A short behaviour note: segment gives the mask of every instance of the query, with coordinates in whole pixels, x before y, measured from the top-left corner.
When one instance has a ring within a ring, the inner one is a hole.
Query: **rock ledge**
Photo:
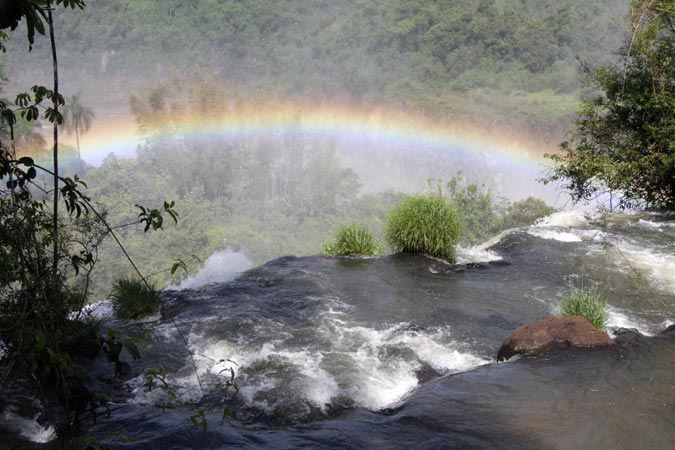
[[[605,333],[594,328],[585,318],[578,316],[571,317],[552,317],[535,322],[527,326],[521,325],[504,340],[497,356],[498,361],[504,361],[517,354],[530,355],[539,355],[550,351],[581,347],[592,348],[614,346],[615,342]]]

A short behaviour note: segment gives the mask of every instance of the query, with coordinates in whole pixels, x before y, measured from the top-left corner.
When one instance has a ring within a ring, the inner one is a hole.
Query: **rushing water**
[[[187,290],[165,291],[166,313],[146,320],[142,325],[111,320],[109,325],[130,334],[142,327],[154,329],[141,362],[131,362],[131,372],[112,400],[110,417],[102,417],[90,430],[107,449],[367,448],[669,449],[675,440],[675,333],[659,334],[675,317],[675,217],[659,214],[619,215],[594,222],[579,213],[559,213],[534,227],[506,232],[481,248],[461,249],[457,266],[424,257],[404,254],[378,258],[284,257],[247,271],[234,280]],[[610,331],[622,345],[619,349],[563,352],[496,363],[495,358],[500,343],[516,326],[555,314],[570,285],[597,285],[609,302]],[[147,392],[142,374],[147,368],[161,365],[170,369],[168,380],[180,399],[212,405],[221,397],[213,387],[233,367],[240,392],[228,401],[232,417],[221,421],[222,409],[209,412],[207,432],[189,422],[191,412],[184,408],[164,411],[155,405],[167,395],[160,388]],[[40,428],[34,417],[4,417],[6,433],[0,436],[9,448],[50,448],[48,428]],[[113,367],[101,359],[93,368],[100,383],[112,378]],[[182,340],[169,315],[188,341],[204,390],[200,389]]]

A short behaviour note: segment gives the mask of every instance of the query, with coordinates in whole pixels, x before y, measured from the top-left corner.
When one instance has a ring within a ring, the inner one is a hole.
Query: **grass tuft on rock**
[[[147,316],[155,312],[158,306],[158,299],[156,290],[154,286],[148,287],[142,280],[126,277],[114,279],[111,296],[111,299],[115,313],[118,318],[136,320]]]
[[[358,256],[372,256],[380,253],[380,247],[370,232],[362,226],[355,224],[350,224],[339,228],[334,239],[330,241],[323,246],[322,253],[329,255]]]
[[[606,303],[602,295],[592,288],[575,289],[565,297],[561,311],[562,316],[582,316],[598,330],[604,330],[609,317],[607,312],[605,311]]]
[[[390,212],[386,233],[387,240],[395,251],[401,251],[424,254],[445,259],[449,261],[454,261],[455,255],[455,245],[459,237],[461,229],[459,216],[454,206],[446,199],[437,195],[419,195],[408,198]]]

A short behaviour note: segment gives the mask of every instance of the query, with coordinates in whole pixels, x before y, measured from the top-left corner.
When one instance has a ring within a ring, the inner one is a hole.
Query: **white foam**
[[[649,326],[647,323],[637,318],[632,316],[630,312],[613,306],[607,305],[605,309],[609,317],[606,326],[607,332],[612,338],[616,337],[615,330],[620,328],[629,329],[634,329],[647,336],[653,336]]]
[[[506,236],[519,229],[515,228],[512,228],[512,229],[505,230],[501,232],[497,235],[491,238],[487,241],[480,245],[479,244],[479,248],[482,248],[487,249],[497,244]]]
[[[402,360],[386,363],[379,358],[367,351],[356,353],[355,358],[357,365],[357,374],[359,378],[345,389],[347,395],[351,397],[356,405],[372,410],[379,410],[395,404],[400,401],[417,386],[418,380],[415,374],[414,367]]]
[[[475,356],[469,353],[465,353],[461,352],[455,348],[459,345],[453,341],[450,345],[440,343],[442,333],[438,332],[436,335],[432,335],[416,333],[406,333],[401,335],[397,338],[392,340],[392,344],[409,348],[415,352],[419,359],[427,363],[436,370],[442,373],[452,373],[467,370],[480,365],[487,364],[489,360]]]
[[[306,364],[302,367],[301,371],[303,378],[299,379],[298,386],[305,394],[305,397],[323,410],[339,393],[339,387],[337,382],[328,372],[321,368],[322,355],[311,355],[307,360],[311,364]]]
[[[671,220],[667,221],[654,221],[646,219],[640,218],[634,225],[651,229],[655,229],[659,231],[663,231],[666,229],[675,228],[675,221]]]
[[[114,312],[112,303],[109,299],[105,299],[100,301],[91,303],[86,305],[82,308],[82,313],[98,319],[112,317]],[[77,316],[81,316],[80,312],[71,312],[68,317],[71,320],[75,320]]]
[[[581,236],[575,232],[564,230],[557,228],[553,228],[549,229],[545,228],[539,228],[535,226],[535,227],[528,228],[527,232],[531,235],[537,237],[544,239],[550,240],[554,240],[562,242],[581,242],[582,240]]]
[[[556,212],[548,216],[538,219],[534,227],[578,227],[587,223],[588,219],[584,212],[577,210],[569,210],[567,211],[562,211]]]
[[[260,408],[268,412],[272,409],[276,401],[269,402],[273,395],[266,400],[261,402],[259,394],[281,390],[285,384],[297,395],[318,408],[324,410],[339,393],[339,389],[336,379],[322,367],[323,354],[319,351],[307,349],[293,350],[278,348],[275,343],[267,342],[260,347],[254,350],[244,348],[224,340],[205,346],[202,350],[208,358],[201,360],[206,363],[206,369],[213,375],[229,377],[231,373],[230,369],[234,370],[240,392],[246,403]],[[247,374],[246,369],[254,366],[266,364],[276,360],[277,365],[287,366],[298,373],[290,382],[282,377],[275,377],[274,373],[266,372],[260,376]],[[213,365],[207,361],[219,361]]]
[[[655,249],[642,246],[623,240],[617,244],[622,256],[617,262],[618,265],[623,265],[627,262],[632,270],[636,270],[650,281],[652,285],[658,289],[671,293],[675,291],[675,255],[666,253],[661,253]]]
[[[390,406],[402,400],[418,383],[416,372],[420,367],[418,360],[426,363],[441,373],[452,373],[470,369],[490,361],[457,350],[454,343],[441,343],[447,339],[443,331],[410,330],[410,324],[402,323],[380,330],[364,327],[344,327],[338,332],[342,333],[341,339],[349,346],[354,341],[361,343],[357,351],[351,354],[355,364],[357,373],[352,386],[348,390],[349,394],[359,406],[375,410]],[[388,350],[394,348],[401,352],[408,350],[417,357],[413,359],[387,357]]]
[[[42,426],[37,421],[39,414],[31,419],[19,416],[9,411],[5,411],[2,416],[2,427],[8,429],[8,431],[19,434],[32,442],[39,443],[47,443],[53,441],[56,437],[56,433],[54,428],[52,425]]]
[[[652,221],[643,219],[639,219],[636,223],[637,226],[640,226],[653,229],[662,230],[663,228],[675,226],[675,223],[671,223],[657,222]]]
[[[204,392],[200,389],[198,379],[191,366],[187,366],[175,373],[167,373],[165,380],[172,392],[176,394],[177,398],[186,403],[195,403],[202,399]],[[158,380],[154,380],[154,389],[148,390],[146,384],[146,375],[142,374],[127,381],[126,385],[130,387],[131,391],[134,395],[129,399],[129,403],[140,404],[160,404],[168,399],[166,391],[162,387],[162,383]]]
[[[466,370],[491,361],[460,350],[460,346],[449,340],[445,330],[418,330],[408,324],[398,324],[382,329],[352,325],[342,319],[345,313],[331,308],[322,314],[317,332],[321,341],[327,343],[320,346],[296,347],[290,348],[284,338],[252,347],[243,342],[233,342],[226,340],[206,342],[194,335],[190,337],[195,354],[205,355],[198,364],[200,369],[213,375],[229,376],[229,368],[234,369],[240,393],[247,404],[269,411],[278,404],[280,395],[295,397],[323,410],[336,398],[349,398],[354,405],[372,410],[377,410],[396,404],[418,385],[417,372],[424,362],[443,374]],[[292,380],[288,379],[287,373],[292,373]]]
[[[178,287],[172,286],[166,288],[175,290],[186,289],[195,289],[213,283],[227,282],[232,280],[241,273],[253,267],[253,264],[243,252],[235,252],[229,249],[217,251],[207,258],[201,270],[193,277],[189,277],[183,281]]]
[[[466,248],[464,247],[458,246],[456,250],[456,260],[458,264],[464,264],[488,262],[502,260],[503,258],[495,252],[487,249],[484,245],[479,245]]]

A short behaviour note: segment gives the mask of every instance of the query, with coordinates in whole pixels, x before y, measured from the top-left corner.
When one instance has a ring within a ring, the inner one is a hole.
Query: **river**
[[[675,216],[661,213],[616,214],[590,218],[579,212],[560,212],[532,227],[507,231],[481,247],[459,250],[455,266],[422,256],[403,254],[368,259],[319,256],[280,258],[232,277],[223,266],[223,281],[163,292],[164,312],[137,324],[109,318],[107,325],[130,335],[147,328],[151,331],[140,362],[130,361],[130,370],[110,400],[111,414],[86,425],[100,444],[109,449],[227,449],[231,448],[430,449],[453,448],[490,449],[664,449],[675,443],[675,333],[660,334],[675,318]],[[571,286],[596,286],[608,301],[609,332],[621,345],[615,349],[563,351],[540,357],[522,357],[498,363],[495,356],[503,339],[518,326],[555,314]],[[13,417],[5,413],[5,422],[15,424],[1,435],[4,448],[59,448],[48,425],[40,425],[41,419]],[[167,367],[167,382],[179,401],[199,402],[207,423],[206,430],[188,420],[196,413],[184,407],[164,410],[157,404],[168,399],[165,389],[146,389],[144,373],[149,367]],[[226,381],[232,367],[239,392],[224,396],[230,416],[224,419],[217,383]],[[113,365],[99,358],[91,373],[100,384],[111,383]],[[193,352],[198,380],[180,334]],[[104,304],[98,314],[107,314]]]

